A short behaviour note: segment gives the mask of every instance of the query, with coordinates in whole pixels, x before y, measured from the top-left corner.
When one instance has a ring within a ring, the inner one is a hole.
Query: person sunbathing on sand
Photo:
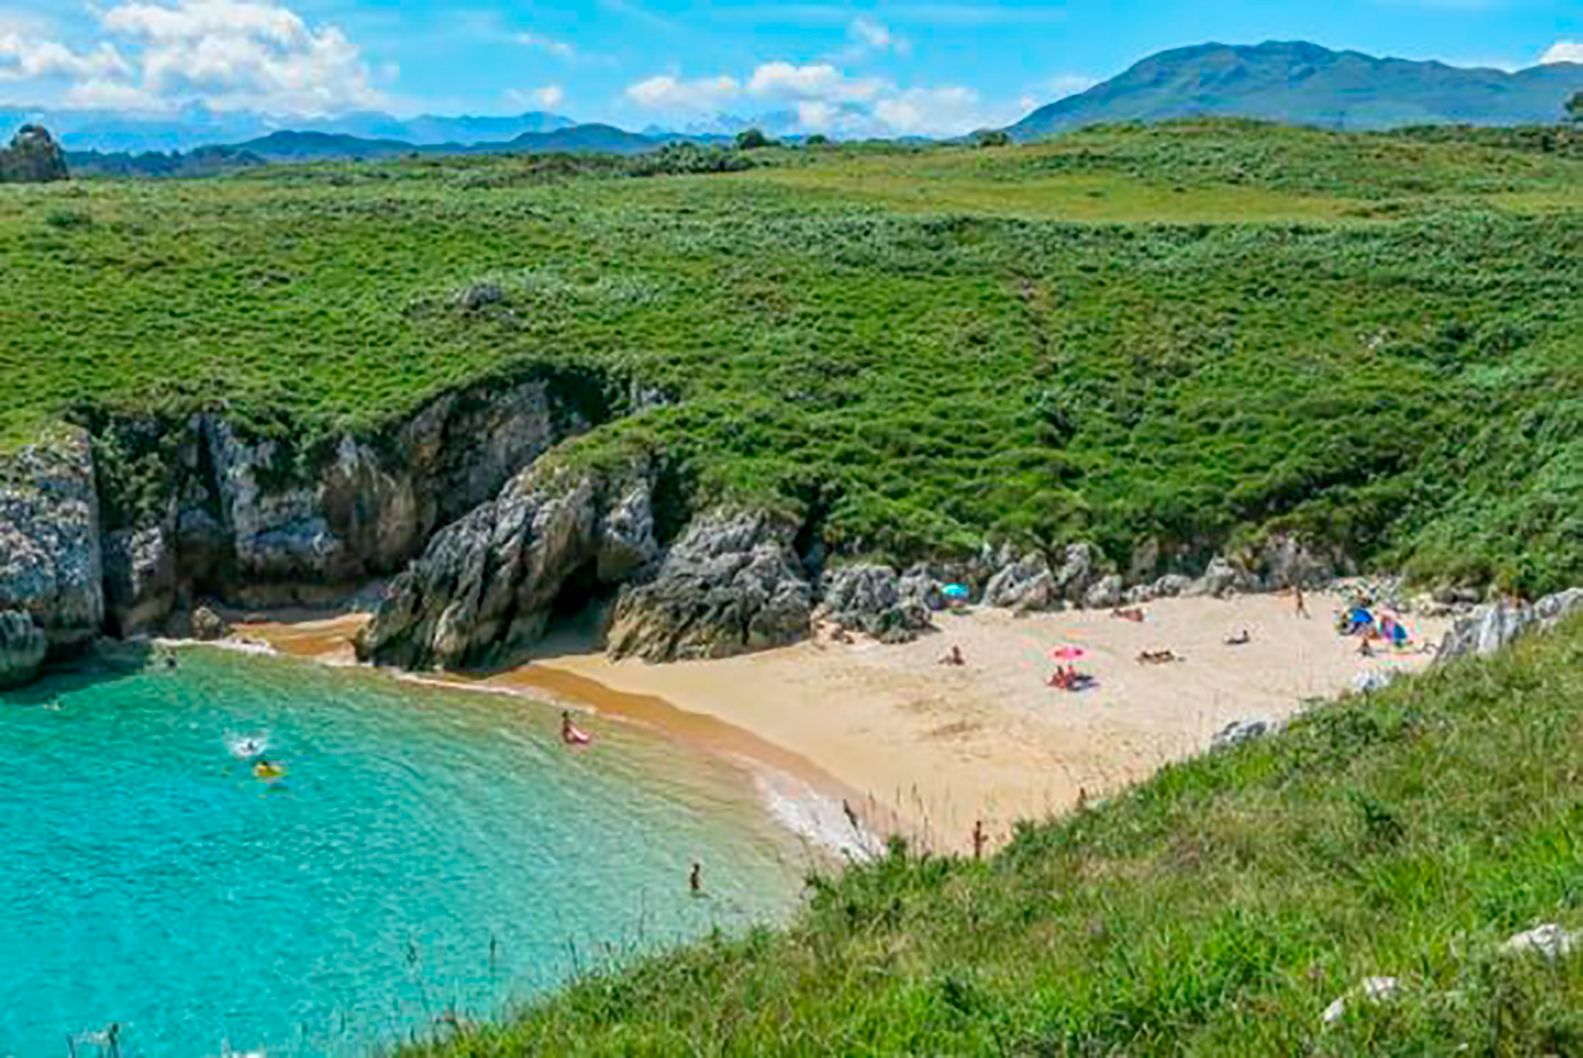
[[[965,666],[965,658],[959,645],[952,645],[947,653],[939,659],[939,664],[957,667]]]
[[[1227,646],[1237,646],[1246,645],[1252,642],[1250,631],[1244,629],[1236,635],[1229,637],[1224,641]]]
[[[1094,677],[1087,674],[1079,673],[1074,666],[1068,666],[1063,669],[1059,667],[1047,680],[1047,685],[1055,689],[1073,692],[1085,690],[1095,686],[1097,682]]]
[[[1153,650],[1146,650],[1139,653],[1137,660],[1139,664],[1167,664],[1185,661],[1185,658],[1177,655],[1171,649]]]
[[[1110,612],[1113,618],[1140,623],[1144,622],[1146,617],[1144,610],[1140,607],[1130,607],[1126,608],[1116,607]]]

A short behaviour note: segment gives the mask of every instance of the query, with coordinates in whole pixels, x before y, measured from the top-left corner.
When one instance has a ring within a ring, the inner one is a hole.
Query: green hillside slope
[[[716,167],[717,155],[662,160],[473,158],[279,168],[196,184],[116,182],[0,189],[0,373],[0,445],[21,445],[51,418],[217,407],[309,458],[337,429],[372,435],[442,390],[555,365],[574,365],[607,386],[619,414],[640,391],[663,398],[583,439],[571,456],[653,448],[673,469],[689,505],[731,501],[783,509],[807,520],[837,552],[909,559],[975,550],[988,538],[1026,544],[1092,538],[1121,566],[1148,551],[1193,561],[1266,532],[1293,530],[1366,559],[1440,578],[1499,581],[1534,593],[1570,584],[1583,568],[1583,164],[1575,154],[1514,145],[1323,133],[1231,122],[1097,130],[1035,147],[766,151],[751,170],[676,177],[669,168]],[[462,295],[484,283],[500,296],[477,304]]]
[[[1025,827],[1008,849],[987,863],[912,858],[902,853],[813,886],[811,907],[790,929],[704,944],[576,985],[507,1025],[442,1032],[448,1041],[403,1052],[413,1056],[866,1054],[1125,1055],[1569,1055],[1583,1052],[1583,944],[1559,962],[1501,952],[1506,938],[1544,923],[1583,928],[1583,627],[1577,625],[1487,663],[1459,664],[1375,696],[1314,710],[1279,736],[1172,767],[1114,802],[1057,823]],[[1395,995],[1376,1005],[1354,999],[1339,1022],[1326,1026],[1321,1012],[1371,975],[1397,978]]]
[[[1583,66],[1571,63],[1541,66],[1512,73],[1490,68],[1458,68],[1439,63],[1374,57],[1355,52],[1336,52],[1307,42],[1270,42],[1255,46],[1204,45],[1164,52],[1147,58],[1115,78],[1085,92],[1040,108],[1010,129],[1017,139],[1032,139],[1093,124],[1210,116],[1240,117],[1352,130],[1379,129],[1427,124],[1505,125],[1554,123],[1563,119],[1563,103],[1583,87]]]

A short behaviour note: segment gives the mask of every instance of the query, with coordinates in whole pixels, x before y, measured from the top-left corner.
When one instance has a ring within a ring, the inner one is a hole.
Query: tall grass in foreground
[[[1108,804],[1059,821],[1025,826],[1008,848],[987,863],[909,856],[899,847],[884,861],[812,883],[811,905],[790,929],[708,942],[580,982],[502,1025],[446,1031],[452,1038],[405,1052],[410,1055],[483,1056],[538,1054],[1384,1054],[1583,1055],[1583,952],[1557,963],[1499,953],[1501,940],[1544,921],[1583,926],[1583,623],[1575,623],[1491,661],[1459,663],[1383,693],[1317,709],[1277,737],[1176,765]],[[1340,1023],[1323,1027],[1320,1014],[1331,1001],[1375,973],[1400,978],[1402,990],[1389,1002],[1356,1005]]]

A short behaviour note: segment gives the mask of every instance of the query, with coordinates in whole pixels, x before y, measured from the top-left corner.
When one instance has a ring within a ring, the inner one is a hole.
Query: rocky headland
[[[369,435],[346,433],[306,444],[279,429],[233,421],[220,410],[175,417],[100,414],[52,432],[0,462],[0,685],[26,683],[49,659],[69,657],[100,637],[213,636],[218,625],[205,600],[240,608],[336,605],[360,593],[377,607],[357,646],[363,660],[410,669],[481,669],[521,661],[557,618],[600,605],[609,654],[657,662],[725,657],[798,642],[817,624],[898,644],[931,630],[951,582],[988,606],[1026,613],[1109,608],[1161,598],[1228,595],[1327,584],[1356,570],[1345,554],[1276,534],[1193,567],[1146,545],[1124,570],[1089,542],[1032,550],[986,544],[976,554],[904,568],[827,553],[813,526],[779,512],[727,506],[677,504],[660,457],[646,450],[616,463],[552,457],[571,439],[652,402],[642,391],[597,378],[542,372],[528,378],[475,386],[430,400],[405,420]],[[1498,606],[1447,642],[1447,654],[1471,651],[1554,619],[1550,599],[1534,607]],[[1414,600],[1419,607],[1471,609],[1479,594],[1452,590]]]

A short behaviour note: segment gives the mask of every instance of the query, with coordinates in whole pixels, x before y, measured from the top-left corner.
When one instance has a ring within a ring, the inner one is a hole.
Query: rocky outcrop
[[[840,568],[826,575],[822,584],[823,594],[819,615],[850,631],[859,631],[887,643],[909,642],[932,627],[932,607],[929,602],[938,592],[938,586],[927,574],[915,573],[904,578],[892,567],[876,564],[858,564]]]
[[[43,631],[28,614],[9,610],[0,612],[0,690],[12,688],[28,683],[36,676],[46,657],[47,645]]]
[[[691,658],[719,658],[795,642],[809,634],[813,593],[792,545],[797,527],[766,513],[721,511],[695,518],[649,577],[623,590],[616,605],[608,639],[611,655],[661,661]]]
[[[1215,750],[1225,750],[1264,737],[1274,729],[1274,721],[1262,718],[1232,721],[1214,735],[1211,741],[1211,747]]]
[[[646,464],[615,480],[595,471],[532,467],[518,475],[497,496],[439,532],[418,560],[392,582],[388,594],[358,642],[358,655],[365,660],[412,669],[480,667],[508,660],[541,637],[564,591],[589,599],[601,588],[611,589],[657,555],[652,507],[653,473]]]
[[[65,180],[70,178],[64,153],[48,131],[39,125],[23,125],[14,136],[8,148],[0,149],[0,183],[39,183]]]
[[[233,631],[230,625],[212,609],[206,606],[200,606],[192,612],[190,620],[192,638],[201,642],[215,642],[227,638]]]
[[[1357,565],[1339,548],[1328,547],[1283,534],[1275,534],[1267,538],[1244,559],[1244,566],[1258,576],[1265,590],[1277,590],[1294,587],[1321,589],[1341,576],[1355,574]]]
[[[1203,575],[1191,583],[1180,593],[1184,596],[1225,598],[1232,595],[1252,593],[1261,590],[1262,585],[1258,577],[1246,569],[1224,558],[1217,557],[1210,562]]]
[[[1583,588],[1574,588],[1541,599],[1535,604],[1500,601],[1475,609],[1470,615],[1458,621],[1442,641],[1436,661],[1445,661],[1464,656],[1488,656],[1515,642],[1530,632],[1547,630],[1575,613],[1583,612]]]
[[[64,429],[4,460],[0,467],[0,610],[24,614],[39,628],[52,655],[66,654],[85,646],[99,634],[104,614],[99,512],[92,455],[87,436],[80,430]]]
[[[1089,593],[1107,579],[1103,555],[1092,544],[1078,543],[1067,547],[1060,555],[1058,564],[1040,554],[1030,554],[1004,565],[989,578],[982,600],[986,605],[1028,612],[1059,609],[1065,604],[1084,606]],[[1113,582],[1119,602],[1120,580]]]
[[[436,530],[493,497],[511,477],[565,437],[593,424],[585,409],[562,393],[554,379],[536,379],[504,387],[481,387],[436,398],[386,438],[341,437],[318,451],[302,451],[287,439],[252,436],[218,415],[197,415],[178,423],[126,419],[106,424],[98,439],[107,456],[100,486],[116,511],[103,539],[111,630],[123,636],[155,631],[196,595],[210,595],[241,606],[320,603],[343,597],[370,579],[396,573],[422,550]]]
[[[1003,567],[991,576],[984,589],[982,600],[985,605],[1025,612],[1033,612],[1053,609],[1059,607],[1060,599],[1054,575],[1043,556],[1029,555]]]
[[[1089,609],[1108,609],[1116,607],[1122,602],[1124,583],[1122,577],[1114,574],[1100,578],[1083,596],[1083,605]]]

